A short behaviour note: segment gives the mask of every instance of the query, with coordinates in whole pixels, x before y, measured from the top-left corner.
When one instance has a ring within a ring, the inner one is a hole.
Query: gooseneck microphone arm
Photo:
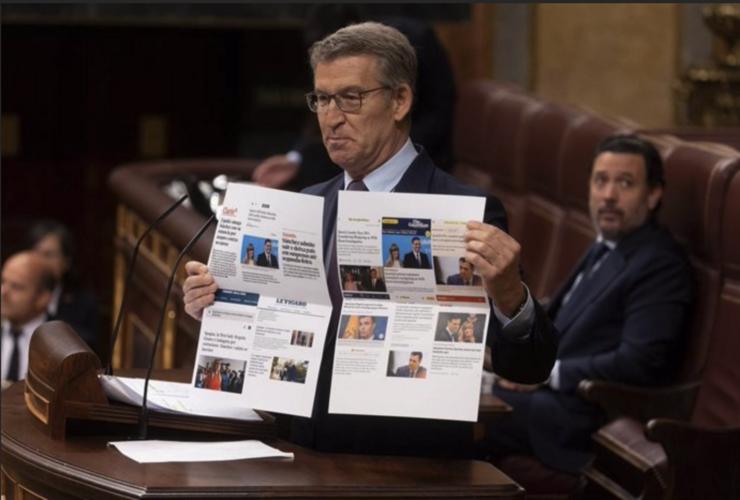
[[[122,322],[127,303],[129,289],[130,289],[133,272],[138,255],[140,246],[147,235],[154,229],[190,196],[185,194],[163,212],[152,222],[138,239],[136,243],[130,259],[123,291],[122,299],[119,307],[117,319],[109,341],[109,352],[105,372],[108,376],[113,374],[112,362],[114,349],[117,338]]]
[[[146,439],[148,431],[148,414],[147,397],[149,384],[155,360],[156,354],[166,312],[171,290],[180,262],[184,256],[198,240],[212,222],[217,218],[215,214],[209,217],[208,219],[183,249],[178,256],[175,263],[169,278],[162,306],[158,325],[156,331],[150,359],[144,384],[142,405],[139,423],[139,435],[140,439]]]

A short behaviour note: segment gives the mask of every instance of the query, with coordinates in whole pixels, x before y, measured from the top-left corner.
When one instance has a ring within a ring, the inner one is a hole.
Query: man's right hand
[[[298,163],[289,160],[286,155],[274,155],[261,162],[255,169],[252,176],[252,180],[261,186],[273,188],[281,188],[286,185],[297,176],[300,166]]]
[[[215,299],[215,294],[218,289],[216,282],[205,264],[197,261],[190,261],[186,263],[185,268],[188,275],[183,285],[184,299],[184,308],[187,314],[198,320],[202,318],[203,309],[213,303]]]

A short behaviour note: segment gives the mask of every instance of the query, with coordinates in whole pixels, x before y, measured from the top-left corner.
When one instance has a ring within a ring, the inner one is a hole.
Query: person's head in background
[[[44,260],[58,282],[63,285],[68,285],[77,278],[73,265],[75,253],[74,241],[70,231],[65,225],[57,221],[49,219],[44,219],[33,223],[27,231],[24,242],[24,249],[32,251]]]
[[[2,278],[0,306],[0,314],[3,320],[7,320],[13,327],[20,327],[45,313],[51,299],[51,295],[56,283],[52,270],[45,260],[36,253],[29,250],[12,255],[7,259],[2,268]]]

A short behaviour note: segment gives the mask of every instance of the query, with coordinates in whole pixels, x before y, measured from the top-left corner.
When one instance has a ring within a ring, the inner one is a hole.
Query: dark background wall
[[[107,176],[116,165],[152,158],[261,157],[289,149],[305,114],[303,94],[311,87],[310,73],[302,39],[302,20],[310,5],[269,4],[115,5],[47,5],[2,5],[2,200],[2,260],[17,250],[23,230],[36,218],[54,217],[70,227],[79,244],[78,264],[83,277],[99,296],[105,329],[111,323],[113,241],[116,202],[107,186]],[[370,15],[409,15],[433,22],[467,20],[469,5],[364,5]]]

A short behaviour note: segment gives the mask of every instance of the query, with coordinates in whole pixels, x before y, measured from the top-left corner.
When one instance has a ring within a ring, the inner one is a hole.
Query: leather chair
[[[487,167],[488,159],[485,146],[489,132],[486,128],[486,116],[489,111],[491,98],[497,93],[503,91],[504,87],[498,85],[489,80],[476,80],[466,85],[461,89],[457,100],[455,114],[455,125],[453,133],[453,147],[455,162],[453,169],[453,174],[467,182],[478,186],[482,189],[489,189],[491,182],[491,176]]]
[[[586,498],[735,498],[738,493],[738,447],[727,446],[739,442],[736,430],[726,431],[723,426],[740,426],[740,371],[735,360],[740,352],[736,322],[740,315],[740,271],[740,256],[737,229],[740,193],[740,155],[734,150],[705,145],[683,143],[670,150],[665,161],[667,186],[660,217],[689,251],[696,279],[697,299],[684,358],[677,374],[675,385],[661,388],[640,388],[598,381],[583,381],[579,389],[582,396],[601,405],[613,420],[594,434],[596,460],[585,472],[588,482],[585,492]],[[713,456],[709,449],[719,443],[726,446]],[[707,453],[706,458],[699,459],[699,453]],[[723,471],[721,477],[715,476],[718,469]]]
[[[525,280],[534,296],[542,298],[547,277],[552,269],[555,248],[564,216],[564,210],[559,206],[558,180],[561,167],[560,158],[563,145],[563,139],[569,127],[582,117],[576,109],[548,102],[544,103],[527,115],[522,127],[522,165],[526,183],[526,193],[523,199],[519,225],[521,229],[514,236],[522,247],[521,262]]]
[[[734,177],[727,192],[721,224],[721,252],[723,278],[716,311],[715,330],[708,352],[710,362],[706,364],[691,423],[661,418],[648,421],[646,437],[661,444],[667,456],[666,490],[663,497],[675,500],[685,500],[697,498],[711,498],[740,499],[740,364],[738,360],[740,349],[737,320],[740,316],[740,233],[738,227],[740,208],[740,171]]]
[[[516,240],[521,237],[524,225],[524,212],[526,200],[526,176],[523,164],[524,152],[528,149],[523,144],[523,137],[526,126],[543,103],[526,94],[503,90],[493,95],[487,110],[485,126],[488,133],[486,137],[485,149],[488,160],[486,167],[491,179],[490,191],[500,199],[506,208],[510,233]]]

